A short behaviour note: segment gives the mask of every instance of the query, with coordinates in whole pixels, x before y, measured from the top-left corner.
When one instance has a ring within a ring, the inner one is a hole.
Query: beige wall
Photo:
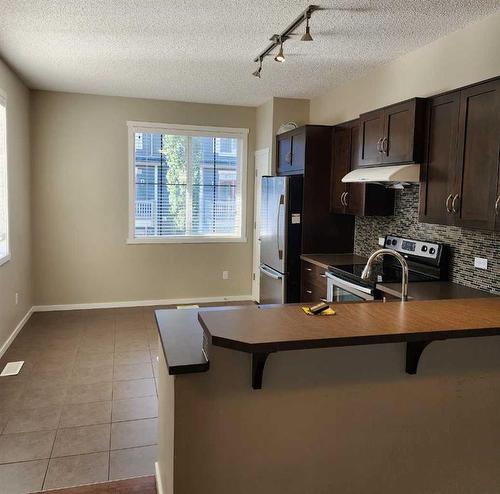
[[[271,353],[265,368],[262,390],[252,390],[250,383],[250,354],[212,346],[210,352],[210,370],[205,373],[175,376],[175,494],[274,494],[278,493],[297,494],[459,494],[499,492],[500,472],[498,465],[500,438],[500,367],[499,362],[500,336],[434,342],[423,352],[417,376],[404,373],[405,344],[387,344]],[[164,371],[159,382],[160,409],[171,406],[171,384]],[[170,453],[160,457],[160,470],[170,471]],[[160,412],[160,423],[171,420]],[[161,435],[160,450],[168,446]]]
[[[253,161],[255,134],[255,108],[224,106],[35,91],[32,95],[34,242],[35,298],[37,305],[119,302],[124,301],[247,295],[251,293],[251,261],[253,198]],[[248,146],[247,243],[127,245],[128,217],[128,177],[127,120],[246,128],[250,129]],[[222,280],[222,270],[230,271],[230,280]]]
[[[311,100],[310,116],[312,123],[326,123],[333,124],[355,118],[361,113],[386,105],[417,96],[425,97],[489,78],[500,75],[500,13],[483,19],[400,58],[371,72],[359,80],[352,81]]]
[[[0,61],[0,91],[7,96],[8,171],[10,234],[10,248],[12,257],[10,261],[0,267],[0,354],[3,345],[32,305],[30,210],[30,146],[29,123],[29,92],[24,85],[2,61]],[[19,293],[19,304],[15,305],[15,292]]]

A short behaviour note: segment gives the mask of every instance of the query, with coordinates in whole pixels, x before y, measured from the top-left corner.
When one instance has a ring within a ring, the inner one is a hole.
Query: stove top
[[[398,252],[406,258],[409,270],[409,282],[435,281],[447,279],[447,258],[445,246],[439,243],[416,240],[390,235],[386,235],[384,243],[384,247]],[[400,263],[391,256],[384,256],[382,261],[373,265],[370,279],[364,280],[360,277],[366,264],[334,265],[328,267],[331,274],[341,279],[374,290],[377,283],[400,283],[402,277]]]
[[[375,288],[377,283],[392,283],[401,282],[401,270],[394,266],[384,266],[382,263],[373,265],[371,273],[370,279],[364,281],[361,277],[362,272],[366,264],[355,264],[335,266],[329,266],[329,271],[334,275],[341,279],[355,283],[370,288]],[[434,281],[437,278],[411,270],[409,272],[409,282]]]

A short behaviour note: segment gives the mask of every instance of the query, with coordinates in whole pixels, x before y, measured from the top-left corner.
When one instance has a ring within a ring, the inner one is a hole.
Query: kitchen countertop
[[[305,254],[301,255],[301,259],[308,262],[312,263],[325,269],[328,269],[329,265],[345,265],[361,263],[366,263],[367,258],[350,253],[344,254]]]
[[[307,316],[297,305],[286,305],[265,309],[257,307],[243,307],[229,311],[199,311],[198,318],[211,344],[251,353],[257,353],[314,348],[397,342],[430,341],[440,339],[494,335],[500,334],[500,297],[486,298],[380,303],[334,304],[337,314],[333,316]]]
[[[434,300],[464,298],[476,298],[496,296],[492,294],[481,290],[471,288],[448,281],[438,281],[434,282],[410,282],[408,286],[408,291],[409,299],[414,300]],[[350,253],[352,254],[305,254],[301,255],[301,259],[321,267],[327,270],[330,265],[347,265],[355,263],[366,263],[368,258]],[[376,288],[383,293],[396,297],[400,297],[401,289],[401,283],[377,283]]]

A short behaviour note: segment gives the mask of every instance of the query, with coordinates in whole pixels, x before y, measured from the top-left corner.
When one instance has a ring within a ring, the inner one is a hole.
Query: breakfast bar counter
[[[159,456],[156,474],[164,492],[171,494],[242,494],[286,492],[292,494],[341,492],[345,494],[404,494],[474,492],[495,492],[500,484],[500,473],[497,462],[500,452],[500,297],[479,299],[335,304],[336,316],[306,316],[298,305],[215,309],[166,310],[157,315],[161,334],[158,389],[159,399]],[[176,354],[172,352],[184,331],[193,345]],[[269,356],[261,390],[252,387]],[[182,367],[191,357],[198,363],[191,371]]]

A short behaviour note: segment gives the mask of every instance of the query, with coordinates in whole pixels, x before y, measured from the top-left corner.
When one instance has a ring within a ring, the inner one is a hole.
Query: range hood
[[[361,168],[352,171],[342,178],[342,182],[347,183],[372,183],[384,185],[385,187],[400,188],[410,184],[419,182],[420,168],[420,164],[408,164],[404,165],[382,166]]]

